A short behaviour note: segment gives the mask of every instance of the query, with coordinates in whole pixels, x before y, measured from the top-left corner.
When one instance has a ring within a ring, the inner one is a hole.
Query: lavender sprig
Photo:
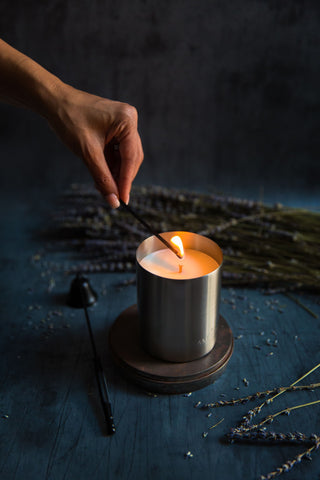
[[[319,449],[320,443],[320,437],[315,435],[314,445],[305,451],[299,454],[291,460],[288,460],[274,471],[269,473],[266,475],[261,475],[258,480],[271,480],[277,476],[281,475],[281,474],[289,472],[293,467],[301,462],[303,458],[307,458],[307,459],[311,460],[311,453]]]
[[[260,422],[254,425],[250,425],[250,422],[256,414],[260,412],[263,406],[260,406],[255,409],[251,410],[244,416],[242,421],[240,425],[244,431],[253,430],[260,427],[266,423],[272,423],[275,418],[280,415],[284,414],[289,415],[291,411],[320,403],[320,399],[315,401],[290,407],[287,408],[273,414],[271,414],[266,417]]]
[[[314,444],[320,440],[320,436],[315,435],[317,434],[312,434],[308,436],[300,432],[279,433],[272,431],[268,431],[265,429],[258,429],[255,431],[242,431],[233,428],[225,437],[232,443],[238,441],[254,441],[277,442],[299,443]]]
[[[319,449],[320,443],[320,436],[316,434],[312,434],[308,436],[300,432],[279,433],[271,431],[267,431],[265,427],[261,427],[267,423],[271,423],[278,415],[289,415],[291,411],[320,403],[320,400],[290,407],[269,415],[257,424],[252,425],[251,422],[254,417],[259,414],[264,406],[271,403],[280,395],[286,392],[291,392],[301,390],[313,390],[319,387],[320,383],[315,383],[308,385],[296,385],[309,375],[320,367],[320,363],[294,382],[288,387],[280,387],[251,395],[243,398],[204,404],[199,403],[195,405],[198,408],[213,408],[217,407],[239,405],[251,400],[253,400],[267,396],[272,397],[267,399],[261,404],[250,410],[243,417],[238,427],[232,428],[226,437],[231,443],[240,441],[261,442],[283,442],[307,444],[312,444],[309,448],[292,459],[288,460],[275,470],[265,475],[260,475],[259,480],[271,480],[275,477],[288,472],[304,458],[311,458],[311,453]]]
[[[296,391],[301,390],[312,390],[320,387],[320,383],[314,383],[314,384],[299,386],[277,387],[271,390],[267,390],[262,392],[257,392],[254,394],[243,397],[236,399],[226,400],[222,400],[215,402],[211,403],[201,404],[200,408],[204,409],[211,408],[215,408],[225,406],[232,406],[245,404],[250,401],[252,401],[272,395],[279,393]]]
[[[278,205],[272,207],[248,200],[225,196],[170,189],[153,186],[133,188],[130,205],[149,223],[159,232],[179,229],[205,234],[219,243],[224,251],[223,281],[225,285],[242,285],[253,286],[262,285],[272,291],[292,291],[298,288],[306,290],[320,290],[319,273],[316,266],[320,256],[318,241],[320,233],[320,214],[300,209],[284,208]],[[74,252],[73,240],[92,240],[84,249],[80,248],[79,257],[68,271],[72,272],[82,270],[82,263],[85,271],[104,272],[127,272],[127,261],[132,272],[135,261],[134,250],[145,234],[136,221],[128,216],[125,212],[112,211],[94,189],[84,185],[73,185],[65,195],[60,209],[54,213],[54,229],[47,233],[54,239],[56,251],[67,246],[65,242],[69,242],[69,250]],[[129,258],[120,245],[125,243],[128,248]],[[103,258],[98,262],[94,262],[94,255]],[[111,245],[112,241],[118,242],[117,246]]]

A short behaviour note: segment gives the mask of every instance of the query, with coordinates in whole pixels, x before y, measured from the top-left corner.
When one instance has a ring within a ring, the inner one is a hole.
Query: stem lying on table
[[[238,427],[232,428],[226,436],[231,443],[240,441],[251,442],[278,442],[301,443],[311,443],[312,446],[292,459],[287,461],[275,470],[265,475],[261,475],[259,480],[271,480],[275,477],[289,471],[304,458],[311,458],[310,454],[319,448],[320,444],[320,436],[314,433],[309,436],[299,432],[280,433],[267,431],[263,425],[270,423],[277,417],[284,414],[289,415],[291,411],[318,404],[320,404],[320,400],[318,400],[290,407],[269,415],[257,424],[251,424],[252,419],[259,413],[265,405],[270,404],[281,394],[302,390],[313,390],[320,387],[320,383],[315,383],[308,385],[296,385],[320,367],[319,363],[295,381],[288,387],[280,387],[251,395],[242,398],[203,404],[199,402],[193,406],[197,408],[214,408],[218,407],[240,405],[249,401],[272,395],[272,397],[268,399],[248,412],[242,419]]]
[[[249,200],[211,194],[201,194],[193,192],[152,186],[133,188],[130,205],[157,231],[184,230],[205,235],[217,242],[224,250],[223,285],[244,286],[263,286],[271,292],[300,289],[320,292],[320,251],[318,241],[320,234],[320,213],[301,209],[289,208],[276,205],[272,207]],[[49,236],[55,240],[56,251],[68,248],[73,253],[76,247],[80,258],[69,265],[66,271],[123,272],[133,271],[135,267],[134,253],[141,240],[147,236],[137,221],[129,214],[124,211],[111,210],[94,189],[84,185],[73,185],[62,198],[62,208],[54,213],[54,228],[50,230]]]

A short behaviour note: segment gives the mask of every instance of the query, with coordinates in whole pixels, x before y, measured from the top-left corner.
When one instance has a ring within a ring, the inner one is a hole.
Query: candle
[[[194,233],[193,232],[166,232],[160,233],[168,243],[178,236],[181,240],[185,251],[181,260],[169,248],[163,248],[162,243],[154,236],[148,238],[141,243],[137,250],[137,293],[140,335],[143,348],[153,356],[166,361],[185,362],[200,358],[210,352],[214,346],[216,338],[220,290],[221,267],[223,260],[222,252],[218,245],[210,239]]]
[[[193,249],[185,249],[183,260],[179,261],[175,255],[168,249],[161,249],[147,255],[141,260],[140,265],[145,269],[151,273],[166,278],[180,280],[197,278],[208,274],[216,270],[219,266],[218,262],[210,256],[200,251]],[[180,270],[179,266],[183,266]]]

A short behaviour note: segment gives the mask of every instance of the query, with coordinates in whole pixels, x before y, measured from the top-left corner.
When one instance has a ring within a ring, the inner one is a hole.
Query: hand
[[[138,116],[135,108],[127,104],[98,97],[75,89],[69,85],[63,84],[55,98],[54,104],[50,108],[46,115],[50,125],[63,142],[76,154],[83,158],[95,182],[97,188],[112,207],[116,209],[119,205],[119,197],[128,204],[132,182],[136,175],[143,160],[143,149],[137,127]]]
[[[143,152],[140,138],[137,128],[137,112],[135,108],[127,104],[109,100],[80,91],[66,84],[28,57],[15,49],[0,39],[0,99],[16,105],[28,107],[46,118],[53,129],[63,141],[74,153],[83,158],[93,177],[97,187],[112,207],[117,208],[119,204],[119,197],[128,204],[131,185],[143,160]]]

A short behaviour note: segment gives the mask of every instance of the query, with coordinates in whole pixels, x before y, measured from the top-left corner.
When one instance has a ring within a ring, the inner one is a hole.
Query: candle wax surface
[[[196,278],[206,275],[210,273],[219,267],[219,263],[212,257],[200,251],[192,249],[186,249],[182,260],[178,259],[176,255],[168,249],[162,249],[147,255],[140,261],[140,265],[145,269],[151,273],[166,278],[175,279],[179,280]],[[179,265],[182,265],[182,272],[179,274]]]

